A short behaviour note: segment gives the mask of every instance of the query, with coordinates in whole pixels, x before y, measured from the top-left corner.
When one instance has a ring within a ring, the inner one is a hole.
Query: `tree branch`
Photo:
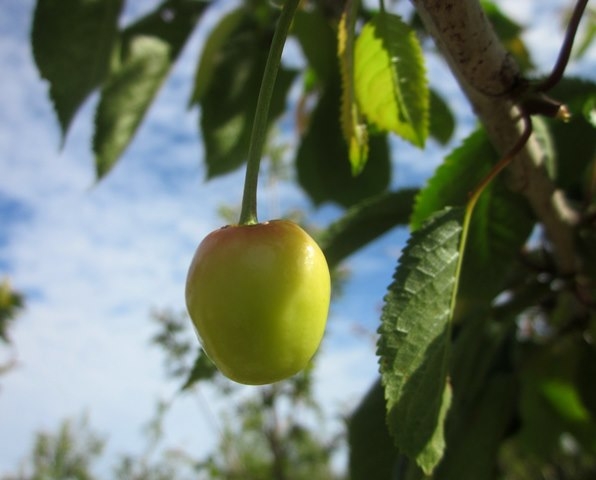
[[[524,83],[519,67],[501,43],[477,0],[412,0],[428,32],[434,40],[480,120],[486,129],[493,144],[502,155],[506,154],[520,137],[522,126],[519,112],[512,100]],[[578,222],[578,215],[569,205],[561,191],[557,189],[547,174],[544,158],[545,153],[533,135],[525,147],[507,169],[510,187],[527,198],[552,245],[559,270],[564,274],[575,272],[578,266],[574,248],[573,227]]]

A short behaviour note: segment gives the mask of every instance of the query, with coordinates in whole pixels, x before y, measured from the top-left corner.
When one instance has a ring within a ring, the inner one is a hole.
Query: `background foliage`
[[[467,227],[463,220],[468,194],[500,158],[481,125],[452,151],[445,149],[443,162],[421,189],[389,189],[400,154],[393,136],[423,149],[430,140],[448,146],[458,118],[426,77],[425,56],[435,52],[415,11],[399,18],[388,6],[313,0],[302,3],[290,34],[300,47],[304,62],[300,67],[281,65],[269,119],[273,136],[279,116],[289,108],[295,117],[296,145],[292,153],[293,177],[315,205],[334,203],[345,209],[345,215],[320,233],[320,241],[332,267],[395,226],[410,226],[413,233],[398,263],[393,284],[389,284],[379,325],[378,353],[381,377],[346,421],[351,479],[587,479],[596,477],[596,223],[596,84],[593,78],[564,78],[551,94],[568,106],[574,116],[567,125],[551,119],[534,121],[552,181],[578,214],[573,229],[577,270],[560,272],[550,244],[527,200],[511,191],[503,174],[484,191]],[[99,93],[92,146],[98,180],[108,174],[130,143],[187,40],[215,1],[165,0],[151,13],[121,26],[122,0],[37,0],[31,38],[36,66],[48,86],[64,140],[75,114],[92,93]],[[264,388],[239,404],[240,425],[224,419],[219,451],[205,460],[179,458],[172,464],[149,465],[124,459],[115,470],[117,478],[173,478],[180,465],[208,478],[338,478],[329,461],[342,439],[321,439],[314,427],[302,424],[302,415],[318,415],[307,371],[284,383]],[[209,179],[244,166],[261,76],[279,7],[262,0],[240,2],[213,27],[198,61],[195,78],[188,78],[189,106],[200,110],[198,133],[203,141]],[[67,422],[55,436],[37,436],[28,478],[87,478],[88,462],[101,453],[102,442],[87,432],[74,434]],[[177,314],[162,314],[156,342],[166,354],[167,375],[180,379],[182,396],[204,382],[212,382],[229,395],[230,389],[198,349],[183,336]],[[482,1],[482,5],[502,41],[526,75],[534,75],[532,53],[523,43],[523,28],[505,14],[496,2]],[[22,300],[4,285],[0,291],[0,337],[7,341],[6,326]],[[588,51],[594,40],[594,9],[588,5],[587,26],[579,33],[576,61]]]

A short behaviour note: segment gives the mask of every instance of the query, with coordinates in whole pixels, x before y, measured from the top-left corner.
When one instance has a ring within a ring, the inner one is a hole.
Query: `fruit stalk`
[[[258,224],[257,213],[257,190],[260,162],[267,133],[267,123],[270,104],[283,49],[291,23],[300,0],[285,0],[284,5],[275,30],[264,71],[258,98],[249,147],[241,212],[239,222],[242,225]]]

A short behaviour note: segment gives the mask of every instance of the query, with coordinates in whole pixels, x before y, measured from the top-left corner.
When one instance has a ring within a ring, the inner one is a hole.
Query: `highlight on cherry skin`
[[[204,350],[222,373],[236,382],[251,385],[262,385],[285,379],[305,368],[317,350],[323,337],[329,309],[331,286],[329,270],[325,257],[317,243],[297,224],[283,219],[250,225],[234,225],[223,227],[210,233],[198,246],[188,272],[185,295],[187,308]]]

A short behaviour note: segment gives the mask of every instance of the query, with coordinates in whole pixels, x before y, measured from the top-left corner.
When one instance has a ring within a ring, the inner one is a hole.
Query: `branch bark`
[[[503,155],[509,151],[521,134],[520,114],[512,100],[513,95],[523,79],[518,66],[495,33],[478,0],[411,0],[428,31],[432,37],[483,125],[496,149]],[[578,266],[574,247],[573,227],[578,221],[577,213],[569,206],[562,192],[555,187],[546,170],[545,154],[537,140],[532,135],[525,148],[516,157],[507,170],[510,187],[527,198],[552,245],[558,268],[562,274],[569,274],[576,271]]]

